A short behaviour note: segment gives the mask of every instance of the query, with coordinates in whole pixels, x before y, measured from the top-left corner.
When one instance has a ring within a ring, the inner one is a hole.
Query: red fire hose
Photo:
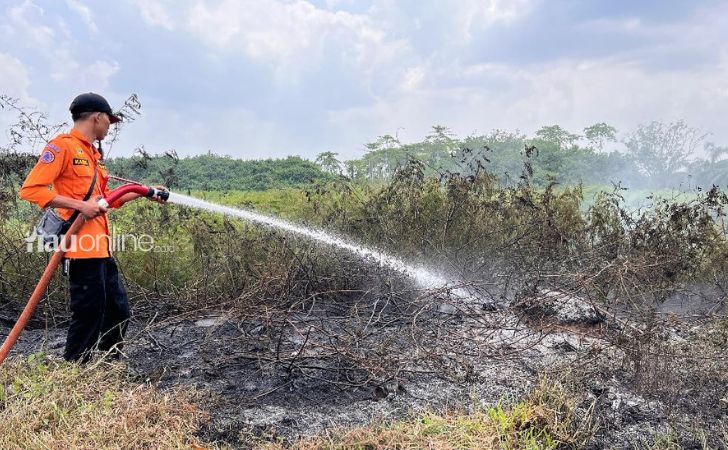
[[[41,299],[47,286],[51,280],[54,273],[61,261],[65,253],[63,249],[67,249],[71,238],[81,227],[85,223],[85,218],[79,214],[63,238],[63,242],[54,252],[46,268],[34,290],[27,304],[16,323],[0,348],[0,366],[8,355],[11,349],[18,339],[20,335]],[[119,187],[110,192],[107,198],[99,200],[99,203],[107,207],[115,202],[126,194],[133,192],[144,196],[165,198],[169,193],[139,184],[128,184]]]

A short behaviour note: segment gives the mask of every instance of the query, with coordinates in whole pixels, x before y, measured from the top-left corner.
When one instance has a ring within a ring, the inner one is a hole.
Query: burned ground
[[[630,448],[650,445],[658,438],[675,435],[686,449],[704,442],[717,447],[726,420],[724,364],[715,352],[727,334],[726,329],[707,324],[705,315],[686,305],[684,295],[693,295],[719,302],[718,292],[705,286],[694,286],[671,298],[659,315],[666,318],[660,348],[670,360],[653,362],[664,371],[662,380],[640,381],[613,335],[634,324],[619,311],[597,310],[585,299],[551,287],[526,300],[495,278],[488,283],[468,289],[470,297],[460,297],[451,291],[423,292],[399,280],[388,280],[402,290],[385,297],[379,287],[369,291],[323,295],[284,311],[261,307],[248,311],[245,316],[225,307],[134,320],[128,334],[125,363],[133,380],[162,387],[189,386],[201,394],[201,404],[212,417],[199,431],[201,438],[244,448],[259,439],[294,439],[337,427],[404,418],[418,411],[473,407],[474,401],[489,404],[519,399],[544,378],[568,382],[578,403],[577,412],[581,425],[592,430],[591,448]],[[45,348],[52,354],[61,354],[65,331],[62,327],[27,329],[14,351],[25,354]],[[679,353],[700,345],[706,348],[701,352]],[[382,286],[382,280],[371,279],[373,286]],[[712,370],[699,359],[711,360]],[[644,362],[644,371],[655,369]]]
[[[725,210],[728,198],[716,188],[682,201],[656,201],[648,211],[628,211],[618,189],[599,195],[585,208],[581,186],[557,188],[553,183],[535,188],[526,177],[518,186],[502,186],[486,172],[470,177],[428,178],[416,163],[399,172],[391,184],[378,188],[342,180],[297,195],[294,218],[388,252],[406,260],[439,268],[457,285],[437,290],[422,290],[402,275],[312,242],[187,208],[138,204],[118,211],[113,221],[122,229],[144,229],[165,245],[172,244],[175,253],[125,252],[118,255],[135,312],[123,358],[131,378],[163,388],[188,385],[201,394],[200,403],[212,417],[198,432],[206,439],[244,447],[257,438],[293,440],[339,426],[394,420],[424,409],[439,410],[518,400],[544,380],[566,386],[574,404],[573,425],[589,432],[589,444],[568,443],[574,447],[627,448],[674,442],[686,447],[725,445],[728,326],[724,319],[728,276]],[[0,224],[4,252],[0,274],[1,334],[7,331],[45,264],[45,255],[25,254],[18,224],[28,218],[16,217]],[[66,283],[57,277],[45,302],[13,351],[26,354],[47,347],[51,354],[60,354],[65,332]]]

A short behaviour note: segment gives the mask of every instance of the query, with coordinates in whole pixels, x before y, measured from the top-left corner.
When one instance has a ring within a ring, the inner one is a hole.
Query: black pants
[[[88,361],[92,350],[96,347],[103,352],[113,348],[120,349],[130,316],[130,309],[127,296],[114,258],[91,258],[89,259],[70,259],[69,272],[71,322],[68,333],[64,355],[65,359],[71,361]]]

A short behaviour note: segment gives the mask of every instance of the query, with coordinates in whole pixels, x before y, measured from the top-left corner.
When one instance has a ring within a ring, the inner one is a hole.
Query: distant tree
[[[344,162],[345,170],[346,170],[346,174],[349,178],[353,179],[357,178],[360,174],[360,160],[349,160]]]
[[[383,179],[387,179],[391,177],[399,166],[407,161],[407,153],[400,142],[397,138],[387,134],[379,137],[373,142],[364,144],[368,151],[360,160],[359,171],[359,175],[364,175],[368,180]]]
[[[241,160],[212,153],[176,159],[174,153],[152,156],[140,149],[138,156],[113,158],[106,161],[110,171],[128,178],[151,184],[166,182],[169,178],[180,189],[227,190],[260,190],[306,186],[313,182],[333,179],[331,174],[323,171],[319,165],[296,156],[273,160]]]
[[[535,133],[537,139],[553,144],[560,149],[565,149],[572,148],[576,142],[580,139],[581,136],[569,132],[558,125],[554,125],[550,126],[544,126]]]
[[[704,143],[704,149],[709,159],[711,165],[715,164],[722,159],[721,156],[728,155],[728,147],[718,147],[715,143],[711,142]]]
[[[683,120],[667,124],[660,122],[654,121],[647,125],[641,125],[624,142],[629,153],[640,171],[645,175],[649,177],[653,185],[667,184],[672,176],[688,166],[690,156],[694,154],[695,150],[705,137],[699,130],[688,126]]]
[[[616,142],[616,135],[617,131],[616,128],[603,122],[592,125],[588,127],[584,128],[584,135],[592,147],[601,151],[607,142]]]
[[[341,174],[341,162],[337,159],[338,153],[327,151],[328,152],[323,152],[317,155],[315,162],[317,164],[321,167],[323,171],[334,174]]]
[[[523,167],[522,151],[527,137],[518,131],[512,132],[501,130],[493,130],[487,135],[472,135],[465,138],[461,145],[458,172],[465,174],[472,174],[481,167],[495,175],[505,184],[517,179]]]
[[[728,147],[721,147],[712,142],[708,142],[704,144],[704,151],[709,159],[698,159],[690,163],[688,168],[696,185],[708,188],[714,185],[725,186],[728,182],[728,159],[723,158],[724,155],[728,155]]]
[[[377,138],[376,145],[378,149],[392,149],[401,147],[401,143],[397,138],[387,134]]]
[[[454,132],[448,127],[440,125],[432,125],[432,130],[425,140],[426,143],[435,144],[430,147],[434,150],[432,155],[430,155],[433,160],[438,160],[445,155],[450,156],[454,155],[458,148],[457,138]]]
[[[425,139],[436,142],[450,142],[455,139],[455,135],[450,128],[445,126],[439,125],[433,125],[430,134]]]

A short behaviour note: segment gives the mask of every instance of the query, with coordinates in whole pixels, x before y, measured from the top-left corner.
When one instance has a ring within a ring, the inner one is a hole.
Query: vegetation
[[[513,404],[500,404],[490,407],[475,405],[472,412],[423,413],[411,419],[356,428],[335,430],[322,437],[301,440],[289,447],[300,450],[348,449],[355,450],[372,449],[408,449],[477,450],[501,449],[546,450],[583,447],[591,434],[588,417],[577,422],[573,420],[576,404],[571,395],[559,385],[544,380],[522,400]],[[268,450],[288,448],[278,444],[268,444],[261,447]]]
[[[179,190],[223,191],[228,190],[257,191],[286,188],[301,188],[330,181],[339,176],[366,182],[388,182],[397,170],[413,160],[420,162],[428,176],[440,177],[453,173],[468,177],[485,168],[504,185],[518,184],[525,165],[533,184],[545,186],[552,182],[566,184],[605,185],[620,184],[635,189],[690,188],[728,185],[728,148],[706,140],[706,134],[682,121],[663,123],[655,121],[642,125],[620,138],[617,129],[603,122],[584,128],[581,134],[571,132],[557,125],[544,126],[531,135],[501,130],[459,138],[448,127],[436,125],[421,142],[405,143],[390,135],[384,135],[365,145],[366,152],[363,157],[342,162],[337,151],[321,152],[313,162],[294,156],[277,160],[240,160],[211,153],[181,158],[172,149],[160,155],[150,155],[141,146],[133,157],[110,158],[106,163],[115,175],[148,183],[160,183]],[[14,175],[17,183],[35,161],[34,152],[68,124],[48,125],[45,114],[23,107],[17,99],[0,95],[0,108],[17,114],[17,121],[9,130],[10,141],[0,148],[0,177],[7,178]],[[132,94],[122,109],[126,125],[140,115],[141,106],[137,97]],[[112,146],[118,136],[117,128],[110,138]]]
[[[82,367],[39,354],[33,354],[25,358],[12,358],[0,368],[0,419],[5,425],[0,441],[3,448],[69,448],[88,449],[125,447],[169,449],[188,448],[220,448],[216,444],[202,442],[194,436],[198,425],[206,416],[193,404],[191,393],[178,389],[161,391],[150,385],[140,385],[125,376],[123,365],[106,363],[100,366]],[[559,384],[543,380],[522,400],[511,404],[501,403],[490,407],[475,403],[471,411],[430,412],[417,415],[410,419],[350,429],[336,429],[321,437],[302,439],[289,447],[297,449],[381,449],[404,448],[471,449],[539,449],[580,448],[591,434],[589,417],[574,421],[577,403],[571,394]],[[289,446],[257,440],[256,447],[273,450]],[[253,436],[249,444],[258,439]]]
[[[422,163],[428,175],[440,176],[449,173],[458,173],[467,177],[483,167],[496,176],[502,184],[517,184],[525,161],[534,181],[543,187],[552,181],[569,184],[577,183],[609,185],[620,182],[632,188],[651,188],[702,186],[708,190],[713,184],[728,185],[728,160],[722,159],[728,152],[728,148],[705,141],[705,135],[681,121],[667,124],[656,122],[640,126],[618,143],[616,128],[604,123],[598,123],[584,129],[582,135],[572,133],[556,125],[541,127],[532,138],[518,132],[495,130],[488,134],[458,138],[446,127],[434,126],[431,133],[422,142],[404,143],[389,135],[382,136],[373,142],[365,145],[368,151],[361,159],[338,163],[336,153],[326,152],[319,155],[317,162],[327,172],[344,174],[351,178],[371,181],[391,179],[397,169],[414,159]],[[704,156],[700,158],[698,151],[702,144]]]
[[[139,448],[176,449],[201,448],[194,434],[205,415],[195,406],[190,393],[180,389],[160,391],[151,386],[129,380],[120,364],[84,367],[60,361],[42,354],[33,354],[25,358],[11,358],[0,367],[0,420],[3,424],[0,436],[0,447],[7,449],[36,448],[60,449]]]
[[[727,366],[724,310],[728,288],[728,231],[725,220],[728,197],[720,187],[710,186],[672,197],[651,197],[646,208],[632,209],[625,188],[610,183],[615,174],[654,189],[669,185],[688,170],[705,171],[723,184],[722,148],[709,144],[710,160],[692,161],[686,157],[703,139],[683,123],[642,126],[625,141],[627,151],[607,151],[616,139],[616,129],[599,123],[578,135],[556,126],[544,127],[531,138],[505,131],[459,139],[440,126],[421,143],[404,145],[387,135],[368,145],[369,153],[359,160],[341,163],[334,152],[321,153],[315,163],[299,160],[244,162],[213,155],[179,159],[173,152],[156,158],[145,154],[109,161],[117,175],[164,183],[198,197],[238,207],[261,209],[343,235],[356,242],[382,249],[415,264],[433,268],[472,293],[472,298],[455,295],[451,288],[423,290],[398,273],[308,240],[194,209],[137,202],[111,213],[118,234],[140,230],[155,238],[153,251],[126,249],[116,252],[140,325],[183,317],[184,322],[208,313],[223,314],[234,327],[204,358],[206,364],[262,374],[273,384],[253,398],[275,397],[281,403],[296,386],[352,394],[369,389],[385,398],[392,384],[425,374],[463,386],[477,379],[476,364],[523,358],[549,334],[567,331],[598,341],[569,360],[569,390],[583,395],[565,395],[566,389],[543,385],[517,402],[453,413],[435,411],[407,420],[333,432],[326,437],[292,443],[302,448],[386,448],[388,441],[411,447],[577,448],[614,420],[609,388],[601,385],[616,382],[668,408],[662,422],[687,417],[708,425],[710,445],[720,445],[717,392],[725,386]],[[8,148],[3,154],[0,235],[0,303],[11,318],[25,302],[46,261],[46,254],[26,254],[22,238],[35,212],[13,195],[32,158]],[[1,369],[6,410],[51,417],[48,439],[82,431],[75,422],[53,416],[59,404],[83,418],[87,407],[53,397],[55,374],[77,383],[78,369],[41,358]],[[705,289],[718,306],[687,321],[661,312],[661,306],[675,295],[688,295],[691,288]],[[553,293],[589,306],[598,318],[595,325],[553,323]],[[34,325],[58,326],[67,317],[65,281],[58,276]],[[158,413],[177,424],[169,427],[172,442],[186,444],[201,415],[184,405],[182,419]],[[92,389],[111,383],[113,392],[128,392],[128,385],[113,368],[110,382],[99,377]],[[655,445],[685,438],[682,429],[655,440]],[[25,388],[8,390],[16,378],[30,380]],[[138,388],[149,402],[162,393]],[[493,342],[503,330],[513,331],[513,338]],[[27,114],[27,128],[41,118]],[[174,401],[190,403],[189,397],[173,395]],[[602,190],[579,180],[610,187]],[[590,409],[596,398],[603,409]],[[524,324],[516,336],[513,323]]]
[[[634,189],[690,188],[699,187],[708,189],[713,185],[728,185],[728,149],[705,141],[705,135],[681,121],[673,123],[654,122],[639,127],[618,143],[615,128],[603,123],[596,124],[584,129],[583,135],[573,134],[556,125],[540,128],[532,138],[520,133],[497,130],[487,134],[457,138],[447,127],[437,126],[422,142],[404,143],[387,134],[364,146],[368,152],[361,158],[341,162],[338,153],[330,151],[320,153],[313,163],[295,156],[280,160],[237,160],[230,157],[211,154],[180,158],[172,151],[153,157],[140,148],[136,156],[110,159],[108,164],[112,172],[119,176],[149,183],[162,181],[171,187],[183,190],[228,190],[259,191],[292,187],[299,188],[330,181],[339,176],[366,182],[388,182],[397,171],[414,159],[422,164],[428,176],[441,177],[451,173],[469,176],[484,168],[497,177],[500,184],[518,184],[526,162],[531,180],[541,187],[553,182],[564,184],[610,185],[620,183]],[[703,157],[698,156],[702,146]]]
[[[152,184],[161,182],[171,188],[179,190],[196,190],[211,191],[229,190],[260,191],[290,187],[302,187],[318,182],[324,182],[332,178],[315,164],[296,156],[275,160],[241,160],[209,153],[204,155],[180,158],[171,152],[161,156],[151,156],[143,154],[129,158],[112,158],[107,163],[111,173],[121,177]]]

